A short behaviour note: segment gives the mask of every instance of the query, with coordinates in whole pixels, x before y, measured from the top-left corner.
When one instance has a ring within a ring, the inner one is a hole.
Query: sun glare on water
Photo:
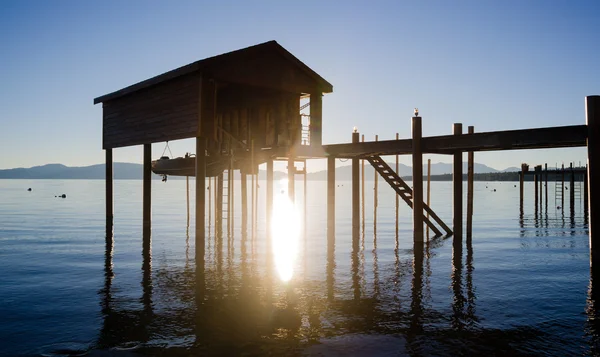
[[[298,242],[300,226],[299,216],[293,203],[288,197],[286,189],[281,193],[275,195],[273,206],[273,211],[271,225],[273,241],[272,243],[275,266],[282,281],[287,282],[292,278],[298,250]]]

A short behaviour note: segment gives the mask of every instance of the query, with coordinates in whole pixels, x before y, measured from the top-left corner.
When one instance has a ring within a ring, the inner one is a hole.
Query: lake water
[[[373,182],[367,182],[366,223],[359,250],[353,253],[351,238],[351,182],[337,182],[336,233],[335,250],[328,254],[326,231],[326,182],[308,182],[306,231],[299,233],[298,252],[291,281],[281,281],[265,240],[265,183],[260,181],[256,235],[241,233],[239,181],[236,185],[233,237],[215,238],[213,222],[206,242],[204,275],[196,271],[193,212],[188,235],[185,180],[152,183],[152,259],[142,256],[142,181],[115,180],[114,248],[105,251],[104,182],[100,180],[0,180],[0,356],[122,355],[304,355],[315,356],[476,355],[592,355],[598,353],[599,324],[596,320],[595,289],[590,278],[588,228],[579,198],[573,210],[555,208],[553,183],[549,184],[550,201],[547,208],[534,209],[533,183],[526,183],[523,215],[519,209],[519,187],[510,182],[476,182],[472,242],[453,243],[453,238],[434,238],[422,249],[413,249],[411,210],[400,201],[398,239],[395,234],[394,192],[380,179],[376,235],[373,228]],[[451,226],[451,182],[432,182],[431,207]],[[295,184],[299,213],[303,216],[303,186],[300,180]],[[64,193],[67,199],[54,197]],[[194,198],[193,181],[190,196]]]

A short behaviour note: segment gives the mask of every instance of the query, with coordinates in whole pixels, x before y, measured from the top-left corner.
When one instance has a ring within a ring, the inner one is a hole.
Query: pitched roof
[[[95,104],[111,100],[137,91],[183,75],[198,71],[202,72],[202,69],[209,67],[213,68],[218,66],[223,63],[229,63],[236,60],[242,61],[249,56],[260,53],[264,51],[272,51],[281,55],[293,65],[297,67],[315,81],[316,87],[324,93],[331,93],[334,87],[322,77],[306,65],[296,57],[276,42],[274,40],[211,57],[200,60],[167,72],[108,94],[93,99]]]

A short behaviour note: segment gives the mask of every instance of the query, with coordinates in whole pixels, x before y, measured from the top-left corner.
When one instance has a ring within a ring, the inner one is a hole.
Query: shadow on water
[[[336,264],[335,242],[328,243],[324,280],[293,280],[287,284],[275,280],[269,238],[266,242],[265,270],[256,266],[261,264],[246,231],[242,230],[239,241],[239,265],[235,258],[233,237],[228,237],[228,244],[223,244],[223,237],[215,237],[213,261],[203,245],[195,246],[194,260],[189,259],[189,230],[186,234],[185,264],[180,267],[158,267],[153,270],[150,244],[143,244],[141,283],[141,297],[137,302],[115,298],[113,264],[113,244],[112,233],[107,241],[104,269],[105,283],[99,293],[103,322],[96,345],[98,349],[132,349],[137,353],[149,355],[366,355],[472,355],[527,355],[532,351],[529,346],[541,340],[540,331],[531,327],[516,327],[504,329],[482,328],[477,312],[477,292],[474,279],[476,260],[471,237],[464,242],[459,236],[452,239],[435,238],[425,243],[415,243],[411,250],[402,252],[397,241],[393,249],[394,261],[384,270],[378,260],[377,236],[373,243],[373,290],[366,289],[364,239],[350,254],[350,275],[345,275]],[[431,261],[446,244],[452,244],[451,273],[447,281],[452,299],[447,311],[431,304]],[[600,326],[598,322],[597,289],[591,272],[587,311],[587,329],[593,354],[598,353]],[[520,211],[521,232],[528,232],[530,222],[538,231],[553,228],[534,217],[531,222]]]

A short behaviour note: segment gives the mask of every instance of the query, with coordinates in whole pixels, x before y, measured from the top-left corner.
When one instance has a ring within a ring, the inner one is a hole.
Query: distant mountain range
[[[29,168],[22,168],[6,169],[0,170],[0,179],[105,179],[105,165],[101,164],[79,167],[70,167],[60,164],[48,164],[41,166],[37,166]],[[129,163],[114,163],[113,170],[115,179],[142,179],[143,175],[143,167],[141,164]],[[499,171],[483,164],[474,163],[474,173],[488,173],[511,172],[519,171],[517,167],[512,167]],[[448,174],[452,172],[452,164],[444,163],[436,163],[431,165],[431,175],[438,175]],[[351,165],[336,167],[336,178],[339,180],[351,180]],[[326,180],[327,172],[323,170],[308,174],[308,179],[315,180]],[[399,168],[399,174],[403,177],[410,177],[412,174],[412,167],[400,163]],[[365,180],[373,180],[374,174],[373,168],[367,163],[365,163]],[[275,179],[286,177],[286,173],[277,171],[274,173]],[[262,179],[266,178],[266,172],[261,170],[258,177]],[[465,174],[467,169],[467,163],[463,163],[463,169]],[[153,175],[153,179],[161,179],[160,175]],[[423,173],[427,175],[427,168],[424,164]],[[395,168],[395,163],[390,163],[391,168]]]

